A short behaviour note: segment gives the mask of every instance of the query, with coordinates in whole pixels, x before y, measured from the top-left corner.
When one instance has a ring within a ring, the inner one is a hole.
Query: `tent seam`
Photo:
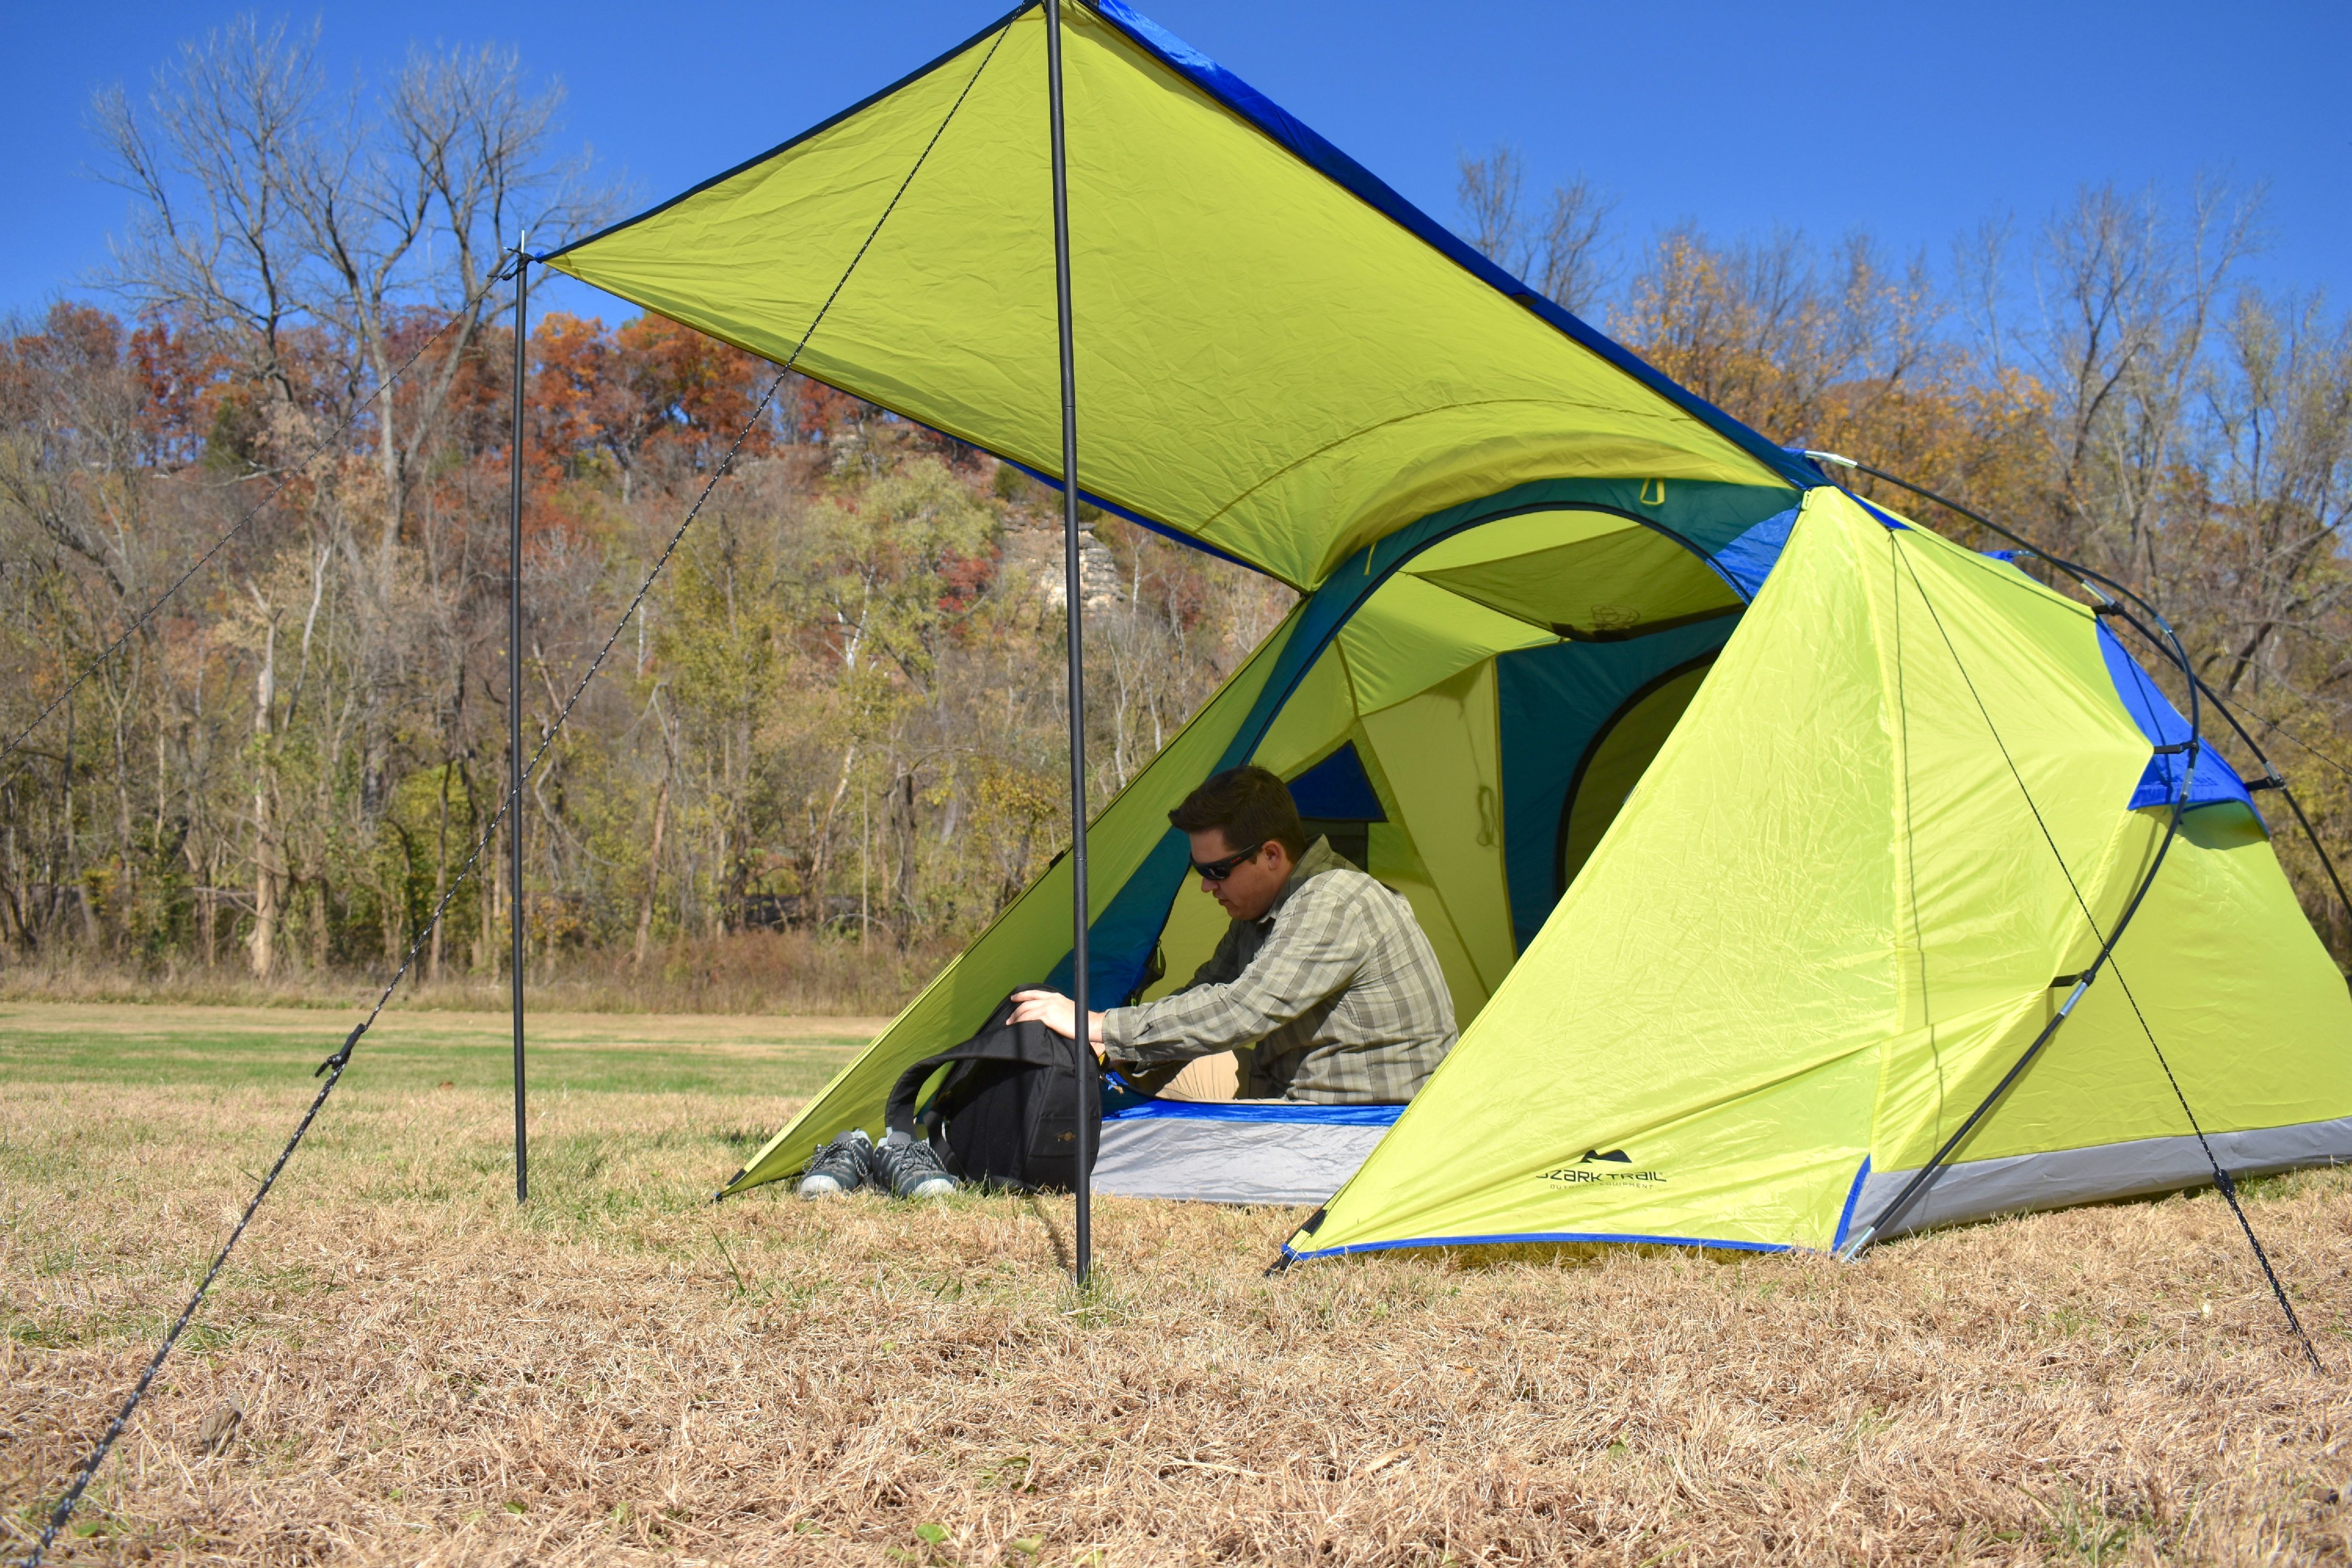
[[[1893,657],[1898,723],[1899,782],[1901,794],[1904,842],[1904,874],[1908,885],[1908,901],[1922,1016],[1937,1088],[1937,1127],[1939,1135],[1948,1111],[1948,1090],[1928,980],[1927,947],[1920,916],[1915,805],[1912,789],[1912,760],[1908,725],[1907,684],[1904,669],[1899,564],[1895,556],[1895,534],[1891,530],[1885,534],[1888,542],[1891,597],[1893,607]]]

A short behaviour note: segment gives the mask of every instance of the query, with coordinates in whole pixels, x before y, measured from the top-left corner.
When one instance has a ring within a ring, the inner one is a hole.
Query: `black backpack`
[[[1008,997],[971,1041],[913,1063],[897,1080],[885,1105],[887,1130],[919,1135],[918,1121],[951,1171],[967,1181],[1023,1190],[1067,1190],[1075,1185],[1078,1166],[1078,1132],[1083,1114],[1100,1115],[1100,1071],[1093,1067],[1081,1079],[1074,1044],[1036,1023],[1011,1024],[1014,1005]],[[926,1082],[943,1066],[950,1069],[918,1117],[918,1099]]]

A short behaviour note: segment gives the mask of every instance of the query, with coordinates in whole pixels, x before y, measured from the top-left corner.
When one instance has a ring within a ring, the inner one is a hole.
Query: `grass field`
[[[311,1070],[336,1049],[362,1012],[237,1007],[0,1004],[0,1079],[14,1089],[40,1082],[197,1090],[275,1086],[298,1110],[310,1098]],[[724,1097],[745,1110],[804,1100],[883,1026],[887,1019],[531,1013],[530,1095],[703,1093]],[[337,1102],[438,1089],[492,1093],[508,1103],[510,1126],[511,1038],[508,1014],[390,1011],[372,1028]]]
[[[1297,1213],[1108,1201],[1097,1205],[1098,1283],[1082,1295],[1063,1281],[1069,1204],[967,1195],[917,1212],[872,1197],[803,1206],[773,1187],[714,1209],[709,1190],[855,1047],[873,1020],[546,1016],[534,1025],[533,1203],[514,1205],[502,1016],[391,1014],[358,1059],[100,1483],[61,1561],[292,1563],[1470,1562],[2262,1563],[2343,1561],[2352,1548],[2352,1178],[2328,1172],[2252,1184],[2249,1203],[2329,1364],[2325,1378],[2301,1368],[2226,1209],[2210,1194],[2042,1215],[1900,1241],[1849,1267],[1817,1258],[1377,1257],[1259,1275]],[[109,1415],[299,1110],[347,1021],[287,1011],[0,1005],[0,1491],[9,1557]]]

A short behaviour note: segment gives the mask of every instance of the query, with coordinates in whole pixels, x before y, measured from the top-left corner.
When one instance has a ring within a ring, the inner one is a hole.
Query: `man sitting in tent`
[[[1190,837],[1192,868],[1233,921],[1220,944],[1186,989],[1154,1002],[1090,1014],[1092,1043],[1108,1064],[1141,1072],[1231,1050],[1241,1054],[1243,1098],[1347,1104],[1403,1103],[1420,1089],[1457,1039],[1451,998],[1436,957],[1406,900],[1339,857],[1324,838],[1308,847],[1295,803],[1278,775],[1247,765],[1218,774],[1192,793],[1169,818]],[[873,1186],[903,1198],[945,1195],[961,1184],[931,1143],[908,1128],[894,1129],[879,1146],[854,1127],[815,1152],[802,1176],[799,1195],[813,1199]],[[991,1028],[1035,1023],[1067,1040],[1075,1034],[1075,1003],[1058,993],[1036,988],[1014,994],[1012,1012]]]
[[[1171,822],[1190,837],[1192,868],[1232,920],[1224,937],[1185,989],[1153,1002],[1090,1014],[1090,1039],[1111,1067],[1147,1070],[1229,1050],[1242,1053],[1242,1097],[1329,1103],[1401,1103],[1412,1100],[1457,1039],[1453,1006],[1437,959],[1406,900],[1339,857],[1323,837],[1308,847],[1295,803],[1282,779],[1264,768],[1245,766],[1214,775],[1170,813]],[[1066,1038],[1074,1035],[1074,1003],[1055,992],[1033,990],[1016,994],[1015,1022],[1036,1021]]]

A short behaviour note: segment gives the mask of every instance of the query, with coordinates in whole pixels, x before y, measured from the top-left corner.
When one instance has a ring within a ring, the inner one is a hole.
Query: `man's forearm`
[[[1122,1063],[1138,1066],[1161,1065],[1187,1061],[1236,1047],[1180,1039],[1161,1042],[1120,1044],[1107,1022],[1100,1047],[1105,1059],[1115,1065]]]
[[[1251,1047],[1287,1019],[1251,1004],[1253,998],[1239,985],[1222,984],[1196,987],[1146,1005],[1109,1010],[1103,1015],[1102,1035],[1107,1057],[1139,1062],[1173,1062]]]
[[[1352,983],[1365,958],[1364,936],[1349,927],[1343,901],[1327,898],[1311,882],[1298,892],[1266,940],[1233,978],[1193,985],[1152,1003],[1111,1010],[1104,1016],[1105,1054],[1140,1062],[1170,1062],[1248,1047],[1338,995]],[[1230,932],[1217,957],[1237,962],[1237,941]]]

